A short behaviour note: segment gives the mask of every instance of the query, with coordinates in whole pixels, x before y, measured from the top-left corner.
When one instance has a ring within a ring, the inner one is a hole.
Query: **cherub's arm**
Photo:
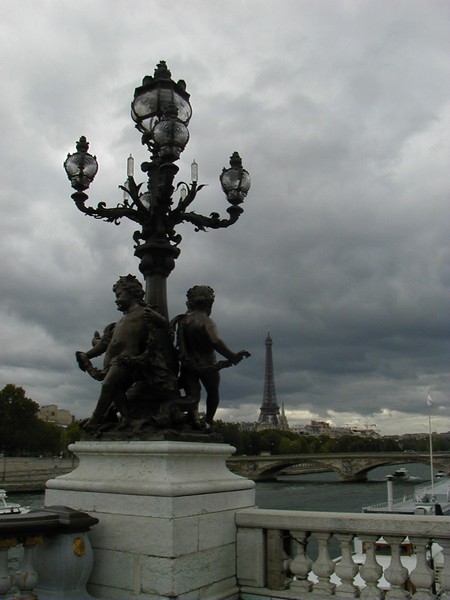
[[[99,331],[95,331],[92,342],[92,348],[85,352],[79,351],[75,353],[78,364],[81,370],[86,371],[90,364],[90,359],[100,356],[105,352],[111,340],[113,331],[116,323],[111,323],[105,328],[102,336],[100,337]]]
[[[168,320],[150,306],[146,306],[144,310],[144,319],[148,327],[149,325],[156,325],[159,329],[168,325]]]
[[[214,349],[231,362],[231,363],[236,364],[241,361],[244,356],[249,354],[245,351],[241,351],[237,353],[233,352],[225,343],[219,336],[216,325],[213,320],[209,318],[206,326],[206,330]]]

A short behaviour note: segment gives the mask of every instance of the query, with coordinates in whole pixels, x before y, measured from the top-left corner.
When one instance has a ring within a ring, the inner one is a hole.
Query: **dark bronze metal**
[[[204,186],[197,183],[196,179],[191,183],[179,182],[176,186],[174,181],[179,169],[175,164],[189,139],[188,125],[192,114],[192,110],[184,81],[174,82],[165,62],[161,61],[157,66],[153,76],[145,76],[142,86],[136,88],[131,108],[131,115],[150,153],[150,160],[141,164],[142,171],[148,175],[145,189],[130,174],[125,185],[120,187],[125,193],[123,202],[111,208],[101,201],[96,207],[87,205],[88,197],[86,192],[98,169],[97,159],[88,152],[89,145],[85,137],[81,137],[76,146],[77,152],[67,157],[64,167],[75,191],[72,195],[78,210],[91,217],[118,225],[124,217],[140,226],[134,233],[134,253],[140,260],[139,269],[146,279],[145,303],[166,322],[158,331],[156,347],[153,339],[152,351],[147,347],[137,354],[152,354],[156,348],[161,352],[170,347],[167,334],[161,332],[168,326],[167,279],[175,266],[175,262],[180,253],[179,245],[182,238],[176,227],[182,223],[191,223],[197,231],[226,228],[234,224],[243,212],[241,205],[250,187],[250,178],[237,151],[231,156],[229,169],[224,168],[220,178],[222,188],[230,205],[227,210],[229,217],[222,218],[216,212],[206,216],[189,210],[197,194]],[[162,405],[181,405],[182,401],[191,402],[189,392],[184,400],[177,392],[169,398],[161,384],[156,411],[145,412],[141,419],[148,420],[149,415],[154,417],[163,412]],[[97,370],[79,357],[89,353],[78,353],[80,366],[92,375]],[[174,202],[173,193],[181,186],[187,192]],[[87,425],[88,430],[98,431],[99,422],[91,419]],[[169,365],[168,369],[176,379],[178,364]],[[147,365],[147,370],[156,367],[151,361]],[[111,403],[124,415],[114,399]]]
[[[227,218],[221,218],[216,212],[206,216],[189,210],[198,193],[205,185],[180,182],[189,192],[174,205],[174,179],[179,169],[174,163],[179,157],[189,136],[187,128],[192,112],[184,81],[174,82],[165,62],[161,61],[157,66],[153,77],[145,76],[142,86],[136,89],[132,107],[132,115],[137,127],[143,133],[142,140],[151,153],[151,161],[142,163],[141,168],[148,176],[146,190],[129,175],[126,186],[119,186],[128,193],[127,199],[113,207],[108,207],[103,201],[93,207],[87,205],[88,197],[85,191],[93,180],[98,168],[96,158],[88,153],[89,144],[84,136],[77,142],[77,152],[67,157],[64,166],[71,182],[76,191],[72,196],[78,209],[86,215],[117,224],[125,217],[141,226],[134,234],[135,254],[140,260],[139,268],[146,280],[146,301],[157,307],[164,316],[168,318],[166,281],[180,252],[181,235],[176,231],[176,226],[186,221],[193,224],[196,231],[225,228],[235,223],[244,210],[240,207],[250,187],[250,178],[237,152],[232,155],[229,168],[223,170],[220,178],[224,192],[230,205]]]
[[[90,350],[75,353],[79,367],[93,378],[102,382],[102,389],[93,415],[82,423],[82,428],[91,435],[118,439],[134,437],[141,439],[160,439],[160,430],[168,430],[172,439],[193,432],[199,437],[210,434],[213,421],[219,402],[219,371],[236,364],[251,355],[246,351],[232,352],[220,338],[210,315],[214,299],[214,291],[208,286],[195,286],[187,292],[187,312],[174,318],[170,324],[165,317],[145,303],[142,285],[132,274],[120,278],[113,288],[118,309],[125,315],[117,322],[106,325],[102,335],[95,331]],[[205,421],[199,419],[200,383],[207,390]],[[104,354],[104,369],[95,368],[90,360]],[[216,361],[216,351],[227,360]]]

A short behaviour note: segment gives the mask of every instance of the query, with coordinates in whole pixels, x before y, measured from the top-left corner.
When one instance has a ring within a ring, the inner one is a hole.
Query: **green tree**
[[[278,430],[272,429],[265,429],[260,432],[261,448],[262,451],[270,452],[273,454],[279,454],[279,445],[282,437],[282,433]]]
[[[31,438],[26,448],[28,452],[35,454],[59,454],[63,447],[63,430],[55,424],[43,421],[37,418],[33,426]]]
[[[278,449],[280,454],[293,454],[293,444],[294,442],[290,439],[286,437],[282,437]]]
[[[78,421],[75,421],[69,425],[63,432],[63,446],[62,450],[65,451],[70,444],[74,443],[79,440],[80,440],[81,436],[81,431],[80,426]]]
[[[223,436],[224,442],[227,443],[236,448],[236,454],[239,455],[244,453],[243,440],[243,436],[238,424],[234,423],[228,423],[221,421],[217,421],[216,425],[218,433]]]
[[[382,438],[382,443],[381,448],[383,452],[400,451],[400,447],[397,441],[391,438]]]
[[[297,454],[306,453],[309,451],[308,440],[307,436],[303,436],[299,435],[291,442],[291,451],[293,454]]]
[[[335,452],[336,444],[336,439],[334,438],[327,437],[323,436],[321,447],[321,452],[324,453],[330,453]]]
[[[261,451],[261,442],[260,437],[258,432],[253,430],[253,431],[248,432],[250,433],[249,438],[249,444],[247,452],[248,455],[259,455]]]
[[[16,454],[24,451],[28,451],[38,419],[37,414],[40,406],[32,400],[26,397],[24,388],[11,384],[7,384],[0,392],[0,443],[3,450],[10,454]]]

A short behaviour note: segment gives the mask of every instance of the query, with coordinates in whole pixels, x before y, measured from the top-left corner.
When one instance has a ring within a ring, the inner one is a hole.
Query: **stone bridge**
[[[239,456],[227,460],[227,465],[230,470],[238,474],[253,480],[267,480],[276,479],[276,475],[290,467],[296,467],[304,472],[325,471],[333,471],[337,473],[342,481],[367,481],[367,473],[371,470],[381,466],[411,463],[417,463],[430,464],[430,455],[426,453],[384,452],[386,453],[346,453],[283,455]],[[433,456],[433,465],[435,469],[441,469],[446,472],[450,472],[450,452],[438,453]]]

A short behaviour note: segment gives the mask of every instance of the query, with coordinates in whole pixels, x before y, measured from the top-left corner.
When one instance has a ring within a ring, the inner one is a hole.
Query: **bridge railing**
[[[242,598],[249,600],[263,597],[296,599],[341,597],[379,600],[383,598],[420,600],[450,597],[450,517],[438,517],[399,515],[332,513],[246,509],[237,513],[238,577]],[[354,554],[354,540],[359,541],[362,550],[361,554]],[[412,556],[406,558],[401,555],[405,549],[414,550]],[[389,556],[380,556],[379,551],[389,551]]]
[[[62,506],[57,506],[22,514],[0,515],[0,599],[29,600],[47,600],[54,599],[75,600],[92,598],[86,591],[85,586],[92,570],[93,556],[87,532],[99,520],[85,513]]]

